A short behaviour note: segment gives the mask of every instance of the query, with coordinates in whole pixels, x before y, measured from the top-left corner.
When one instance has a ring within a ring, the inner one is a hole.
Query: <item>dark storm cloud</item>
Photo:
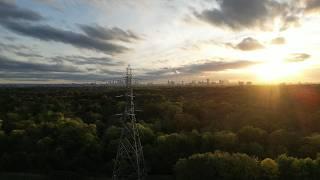
[[[279,37],[272,39],[271,43],[277,45],[281,45],[286,43],[286,39],[283,37]]]
[[[245,38],[239,43],[235,46],[233,46],[233,48],[238,49],[244,51],[251,51],[261,49],[265,48],[264,47],[259,41],[253,38],[249,37],[248,37],[246,38]]]
[[[54,62],[62,62],[67,61],[77,65],[100,65],[113,66],[117,66],[124,65],[124,62],[114,60],[114,59],[107,57],[94,57],[76,56],[58,56],[51,58]]]
[[[109,40],[118,40],[126,42],[130,42],[133,40],[139,40],[140,38],[139,36],[132,32],[128,30],[129,31],[126,31],[116,27],[110,28],[105,28],[97,25],[95,26],[84,25],[80,25],[80,27],[88,36],[100,39]]]
[[[311,57],[312,56],[306,53],[293,53],[295,54],[291,54],[286,60],[288,62],[301,62],[305,61]]]
[[[26,9],[18,7],[13,3],[10,3],[6,1],[2,0],[0,0],[0,21],[2,20],[6,20],[11,19],[9,20],[16,19],[22,20],[37,21],[38,21],[44,18],[39,14],[33,11]]]
[[[32,25],[28,23],[22,22],[5,21],[1,23],[4,27],[18,34],[27,36],[35,38],[40,40],[47,41],[52,41],[59,42],[72,45],[79,48],[84,48],[103,52],[112,54],[119,53],[129,50],[128,48],[103,41],[78,33],[71,31],[63,30],[47,25]]]
[[[146,75],[155,76],[158,78],[162,78],[163,76],[168,77],[166,76],[179,75],[195,75],[200,74],[206,72],[216,72],[233,69],[237,69],[246,67],[257,64],[257,62],[248,61],[242,60],[238,61],[229,62],[215,61],[210,61],[205,63],[197,64],[191,64],[176,68],[165,68],[155,71],[150,71],[146,73]]]
[[[68,66],[63,64],[55,63],[57,64],[42,64],[30,62],[25,62],[13,60],[9,58],[2,56],[0,56],[0,71],[5,72],[22,72],[26,73],[31,72],[80,72],[82,71],[77,68],[72,66]]]

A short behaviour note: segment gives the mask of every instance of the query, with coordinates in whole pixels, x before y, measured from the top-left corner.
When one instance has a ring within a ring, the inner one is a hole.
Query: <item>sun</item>
[[[263,82],[270,83],[274,83],[294,80],[294,78],[298,75],[299,75],[302,70],[302,66],[296,63],[276,62],[271,62],[269,63],[265,63],[254,66],[251,69],[252,71],[256,76],[258,80]]]

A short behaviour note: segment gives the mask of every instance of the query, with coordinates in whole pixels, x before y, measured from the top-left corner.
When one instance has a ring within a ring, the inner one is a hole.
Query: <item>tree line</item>
[[[275,160],[268,158],[261,160],[254,158],[242,153],[230,153],[217,151],[213,153],[195,154],[187,158],[180,159],[175,166],[177,180],[211,179],[228,180],[232,180],[236,179],[241,180],[285,180],[289,179],[294,180],[302,180],[300,179],[314,180],[318,179],[320,175],[320,156],[313,160],[310,158],[299,158],[289,157],[286,155],[281,155]]]
[[[149,174],[166,174],[175,175],[177,179],[205,179],[213,177],[220,179],[233,179],[237,177],[244,179],[312,179],[317,176],[319,165],[318,153],[320,148],[320,87],[316,85],[306,86],[262,86],[240,87],[195,87],[173,88],[165,87],[139,88],[135,89],[137,108],[143,110],[137,114],[147,167]],[[125,102],[114,97],[122,93],[122,89],[114,88],[93,87],[71,88],[4,88],[0,89],[0,172],[21,172],[48,173],[54,171],[65,171],[94,176],[110,176],[121,130],[118,118],[113,115],[122,112]]]

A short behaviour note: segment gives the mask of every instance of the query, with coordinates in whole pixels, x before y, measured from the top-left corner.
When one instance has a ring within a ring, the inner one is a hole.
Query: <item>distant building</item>
[[[123,81],[121,80],[110,80],[106,82],[106,85],[109,86],[119,86],[123,85]]]
[[[229,81],[227,80],[219,80],[219,85],[225,85],[229,83]]]
[[[174,86],[175,85],[175,81],[172,81],[168,80],[168,86]]]
[[[247,81],[246,84],[247,85],[251,85],[254,84],[250,81]]]

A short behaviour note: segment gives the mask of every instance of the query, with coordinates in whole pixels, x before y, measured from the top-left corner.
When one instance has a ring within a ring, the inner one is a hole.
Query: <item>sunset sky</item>
[[[232,81],[252,81],[260,83],[299,82],[320,82],[320,0],[140,0],[0,0],[0,83],[41,83],[100,82],[121,76],[128,64],[132,66],[136,75],[143,80],[150,81],[165,82],[169,79],[189,81],[209,78],[213,80],[226,79]]]

